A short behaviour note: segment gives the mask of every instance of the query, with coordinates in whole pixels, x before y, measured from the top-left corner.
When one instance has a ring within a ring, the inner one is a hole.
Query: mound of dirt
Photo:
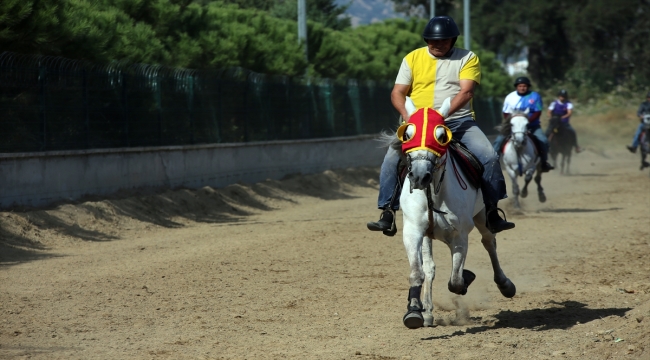
[[[281,180],[269,180],[251,185],[235,184],[222,188],[204,187],[200,189],[173,189],[159,191],[147,190],[129,192],[123,191],[108,198],[97,200],[84,199],[74,203],[63,204],[47,209],[17,209],[0,212],[0,265],[37,257],[39,252],[74,245],[80,241],[108,241],[121,239],[133,232],[165,228],[179,228],[198,223],[235,223],[243,221],[252,215],[279,209],[292,204],[302,197],[329,200],[350,198],[348,192],[355,187],[377,187],[378,168],[357,168],[352,169],[331,170],[311,175],[290,175]]]

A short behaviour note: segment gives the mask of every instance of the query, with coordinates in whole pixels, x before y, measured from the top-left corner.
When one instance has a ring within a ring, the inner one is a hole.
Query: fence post
[[[362,134],[361,112],[360,105],[360,98],[358,81],[354,79],[350,79],[347,84],[348,86],[348,96],[352,106],[351,105],[352,109],[355,120],[355,127],[356,133],[353,135],[358,135]],[[344,134],[348,135],[347,134],[347,125],[344,129]]]
[[[216,142],[221,144],[222,140],[222,131],[221,124],[222,126],[224,116],[223,113],[222,84],[222,73],[219,73],[219,76],[215,76],[214,80],[216,84],[217,89],[216,94],[217,92],[217,100],[218,108],[216,112],[215,120],[215,124],[214,124],[217,135]]]
[[[87,72],[85,68],[82,71],[82,88],[83,114],[85,123],[86,137],[86,148],[91,148],[90,137],[89,111],[88,102],[88,86]]]
[[[190,139],[191,145],[195,143],[194,125],[193,110],[194,87],[194,79],[193,75],[190,75],[188,80],[189,80],[188,106],[189,107],[190,135]]]
[[[39,74],[38,78],[39,88],[39,111],[40,119],[42,124],[43,134],[41,147],[41,151],[45,151],[47,148],[47,136],[46,111],[45,113],[46,104],[45,87],[47,70],[45,66],[39,65]]]
[[[248,99],[250,84],[249,78],[251,74],[249,71],[245,77],[244,106],[244,117],[243,121],[244,135],[244,142],[248,142],[249,141],[248,126],[249,113],[248,106]]]
[[[126,83],[126,75],[120,70],[120,74],[122,86],[121,99],[123,112],[122,115],[124,124],[125,138],[126,147],[130,147],[129,127],[128,106],[128,102]]]
[[[162,93],[159,75],[157,73],[154,78],[156,86],[156,92],[155,92],[157,112],[159,131],[159,145],[163,145],[163,131],[162,108]]]

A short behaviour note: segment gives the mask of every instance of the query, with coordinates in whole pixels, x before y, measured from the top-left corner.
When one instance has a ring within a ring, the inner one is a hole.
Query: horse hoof
[[[423,326],[426,327],[434,327],[434,317],[431,315],[424,314],[424,321]]]
[[[462,288],[459,289],[453,286],[452,285],[451,281],[448,282],[448,290],[453,293],[460,295],[465,295],[467,292],[468,288],[475,279],[476,275],[472,272],[468,270],[464,269],[463,272],[462,276],[463,280],[463,284]]]
[[[405,315],[403,319],[403,322],[406,327],[410,329],[416,329],[424,326],[424,319],[420,311],[408,311]]]
[[[527,189],[524,188],[521,192],[520,196],[523,198],[526,198],[528,194],[528,193]]]
[[[543,203],[547,200],[545,194],[542,192],[540,192],[538,193],[539,201]]]
[[[508,279],[505,280],[507,281],[502,284],[497,284],[498,287],[503,296],[507,298],[511,298],[515,296],[516,292],[516,286]]]

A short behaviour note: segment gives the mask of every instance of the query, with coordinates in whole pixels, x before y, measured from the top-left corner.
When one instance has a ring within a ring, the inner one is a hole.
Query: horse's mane
[[[495,126],[495,130],[499,131],[499,133],[505,136],[509,136],[511,133],[511,128],[512,126],[510,121],[513,117],[518,116],[523,116],[527,117],[527,113],[523,111],[515,111],[512,113],[508,115],[503,121],[500,125]]]
[[[401,151],[402,144],[396,135],[396,131],[385,131],[385,130],[380,132],[379,137],[376,139],[383,145],[380,147],[389,147],[393,149]]]

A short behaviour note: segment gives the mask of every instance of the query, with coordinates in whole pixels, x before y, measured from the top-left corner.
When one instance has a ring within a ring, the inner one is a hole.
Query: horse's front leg
[[[452,257],[452,269],[450,279],[448,284],[448,288],[450,292],[461,295],[465,295],[469,286],[474,280],[476,276],[473,272],[464,269],[464,263],[466,259],[468,244],[468,234],[461,234],[455,233],[448,245],[449,245]]]
[[[517,210],[521,208],[519,201],[519,188],[517,182],[517,176],[516,172],[512,169],[508,167],[506,171],[511,179],[512,183],[512,189],[514,206]]]
[[[425,231],[428,226],[428,219],[426,215],[426,199],[423,195],[423,191],[417,190],[412,193],[409,192],[408,180],[406,181],[401,198],[401,202],[403,211],[403,241],[410,267],[409,282],[409,290],[407,307],[407,311],[403,318],[403,322],[405,326],[412,329],[424,326],[424,318],[422,314],[423,308],[420,298],[425,275],[422,265],[423,263],[422,248]]]
[[[541,178],[542,178],[540,169],[538,170],[534,179],[537,185],[538,197],[539,201],[543,203],[544,202],[546,201],[546,196],[545,196],[543,187],[541,185]]]
[[[523,198],[527,197],[528,193],[528,192],[527,188],[532,179],[535,169],[533,166],[533,168],[526,170],[524,178],[525,183],[521,192],[521,197]]]
[[[490,232],[485,225],[485,211],[483,210],[474,217],[474,224],[482,236],[482,243],[489,255],[493,269],[494,275],[494,281],[503,296],[510,298],[516,294],[516,288],[509,278],[506,277],[500,265],[497,254],[496,245],[496,235]]]
[[[425,276],[423,286],[424,294],[423,292],[422,299],[424,311],[423,317],[424,319],[424,326],[433,326],[433,311],[434,307],[432,299],[432,286],[435,275],[435,263],[433,259],[432,248],[432,241],[430,237],[425,236],[423,240],[422,247],[423,269]]]

